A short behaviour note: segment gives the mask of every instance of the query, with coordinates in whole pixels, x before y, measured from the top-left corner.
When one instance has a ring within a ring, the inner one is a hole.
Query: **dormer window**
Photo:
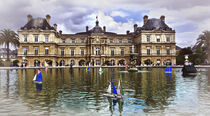
[[[158,35],[156,36],[157,42],[160,42],[160,35]]]
[[[45,35],[45,42],[48,42],[48,35]]]
[[[34,37],[34,41],[37,42],[38,42],[38,35],[35,35]]]
[[[122,39],[119,39],[119,43],[122,43]]]
[[[24,42],[27,42],[27,35],[24,35]]]

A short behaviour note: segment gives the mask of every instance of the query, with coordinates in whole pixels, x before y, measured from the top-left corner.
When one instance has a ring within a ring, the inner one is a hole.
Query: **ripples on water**
[[[210,71],[201,72],[195,77],[182,77],[181,69],[173,69],[173,74],[164,74],[163,69],[159,68],[144,68],[137,73],[129,73],[120,68],[105,68],[104,73],[100,75],[97,68],[89,70],[91,72],[86,72],[85,68],[74,68],[73,70],[67,69],[49,69],[47,73],[42,69],[43,79],[43,84],[34,84],[32,81],[34,75],[36,71],[35,69],[19,70],[0,70],[0,115],[75,115],[151,115],[168,115],[172,114],[177,115],[206,115],[210,114],[208,110],[210,107],[210,80],[207,73]],[[120,77],[122,75],[125,98],[120,100],[108,99],[103,96],[110,80],[112,76],[116,88]]]

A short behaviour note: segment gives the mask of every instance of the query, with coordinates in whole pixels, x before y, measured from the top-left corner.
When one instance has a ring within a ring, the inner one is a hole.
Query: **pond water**
[[[116,116],[123,115],[121,116],[134,115],[210,115],[210,76],[209,69],[203,69],[194,77],[183,77],[180,68],[173,69],[173,73],[170,75],[165,74],[163,68],[142,68],[141,71],[134,73],[129,73],[122,68],[104,68],[104,73],[100,74],[98,72],[98,68],[91,68],[89,73],[85,68],[75,68],[73,69],[50,69],[46,72],[42,68],[43,84],[36,84],[32,81],[36,71],[36,69],[0,70],[0,115],[60,115],[64,116],[73,115],[90,115],[95,116],[103,115],[108,116],[112,115]],[[121,75],[122,79],[122,82],[124,94],[124,99],[112,99],[104,97],[103,94],[107,92],[108,83],[111,79],[111,76],[116,88]]]

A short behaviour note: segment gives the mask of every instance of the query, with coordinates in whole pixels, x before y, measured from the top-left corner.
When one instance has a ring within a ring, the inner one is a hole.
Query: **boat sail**
[[[108,94],[104,94],[104,96],[114,98],[120,98],[121,100],[123,93],[122,82],[121,77],[118,84],[118,87],[116,91],[116,89],[113,82],[110,81],[109,84],[107,91]],[[112,88],[111,86],[112,84]]]
[[[33,81],[36,81],[36,75],[37,77],[36,73],[33,79]]]
[[[112,93],[111,90],[111,82],[109,82],[109,86],[108,87],[107,92],[111,94]]]

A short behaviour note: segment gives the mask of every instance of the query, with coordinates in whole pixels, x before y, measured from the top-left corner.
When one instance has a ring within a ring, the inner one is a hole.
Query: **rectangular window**
[[[64,48],[61,48],[61,56],[64,56]]]
[[[72,39],[72,43],[75,43],[75,39]]]
[[[38,47],[34,48],[35,55],[38,55],[38,48],[36,48]]]
[[[111,51],[111,56],[114,56],[114,48],[112,48]]]
[[[124,54],[124,48],[121,48],[121,56],[125,55]]]
[[[96,65],[100,65],[100,60],[96,60]]]
[[[74,56],[74,49],[71,49],[71,56]]]
[[[48,42],[48,35],[45,35],[45,42]]]
[[[160,36],[158,35],[156,36],[157,42],[160,42]]]
[[[38,36],[36,34],[34,37],[34,41],[37,42],[38,42]]]
[[[96,55],[100,55],[100,48],[96,48]]]
[[[147,55],[150,55],[150,47],[147,47]]]
[[[147,35],[147,42],[150,42],[150,35]]]
[[[170,47],[166,47],[167,56],[168,55],[170,55]]]
[[[166,37],[166,41],[169,42],[170,42],[170,36],[168,34]]]
[[[131,43],[131,41],[132,40],[128,39],[128,43]]]
[[[113,43],[113,41],[114,40],[110,39],[110,43]]]
[[[157,47],[157,55],[160,55],[160,47]]]
[[[27,35],[24,35],[24,42],[27,42]]]
[[[122,39],[119,39],[119,43],[122,43]]]
[[[62,39],[62,43],[65,43],[65,39]]]
[[[24,48],[24,55],[27,55],[27,48]]]
[[[130,53],[132,53],[132,47],[130,47]]]
[[[48,55],[49,49],[50,48],[45,48],[45,55]]]
[[[81,49],[81,56],[84,56],[84,49]]]
[[[81,43],[84,43],[84,39],[83,40],[82,38]]]

